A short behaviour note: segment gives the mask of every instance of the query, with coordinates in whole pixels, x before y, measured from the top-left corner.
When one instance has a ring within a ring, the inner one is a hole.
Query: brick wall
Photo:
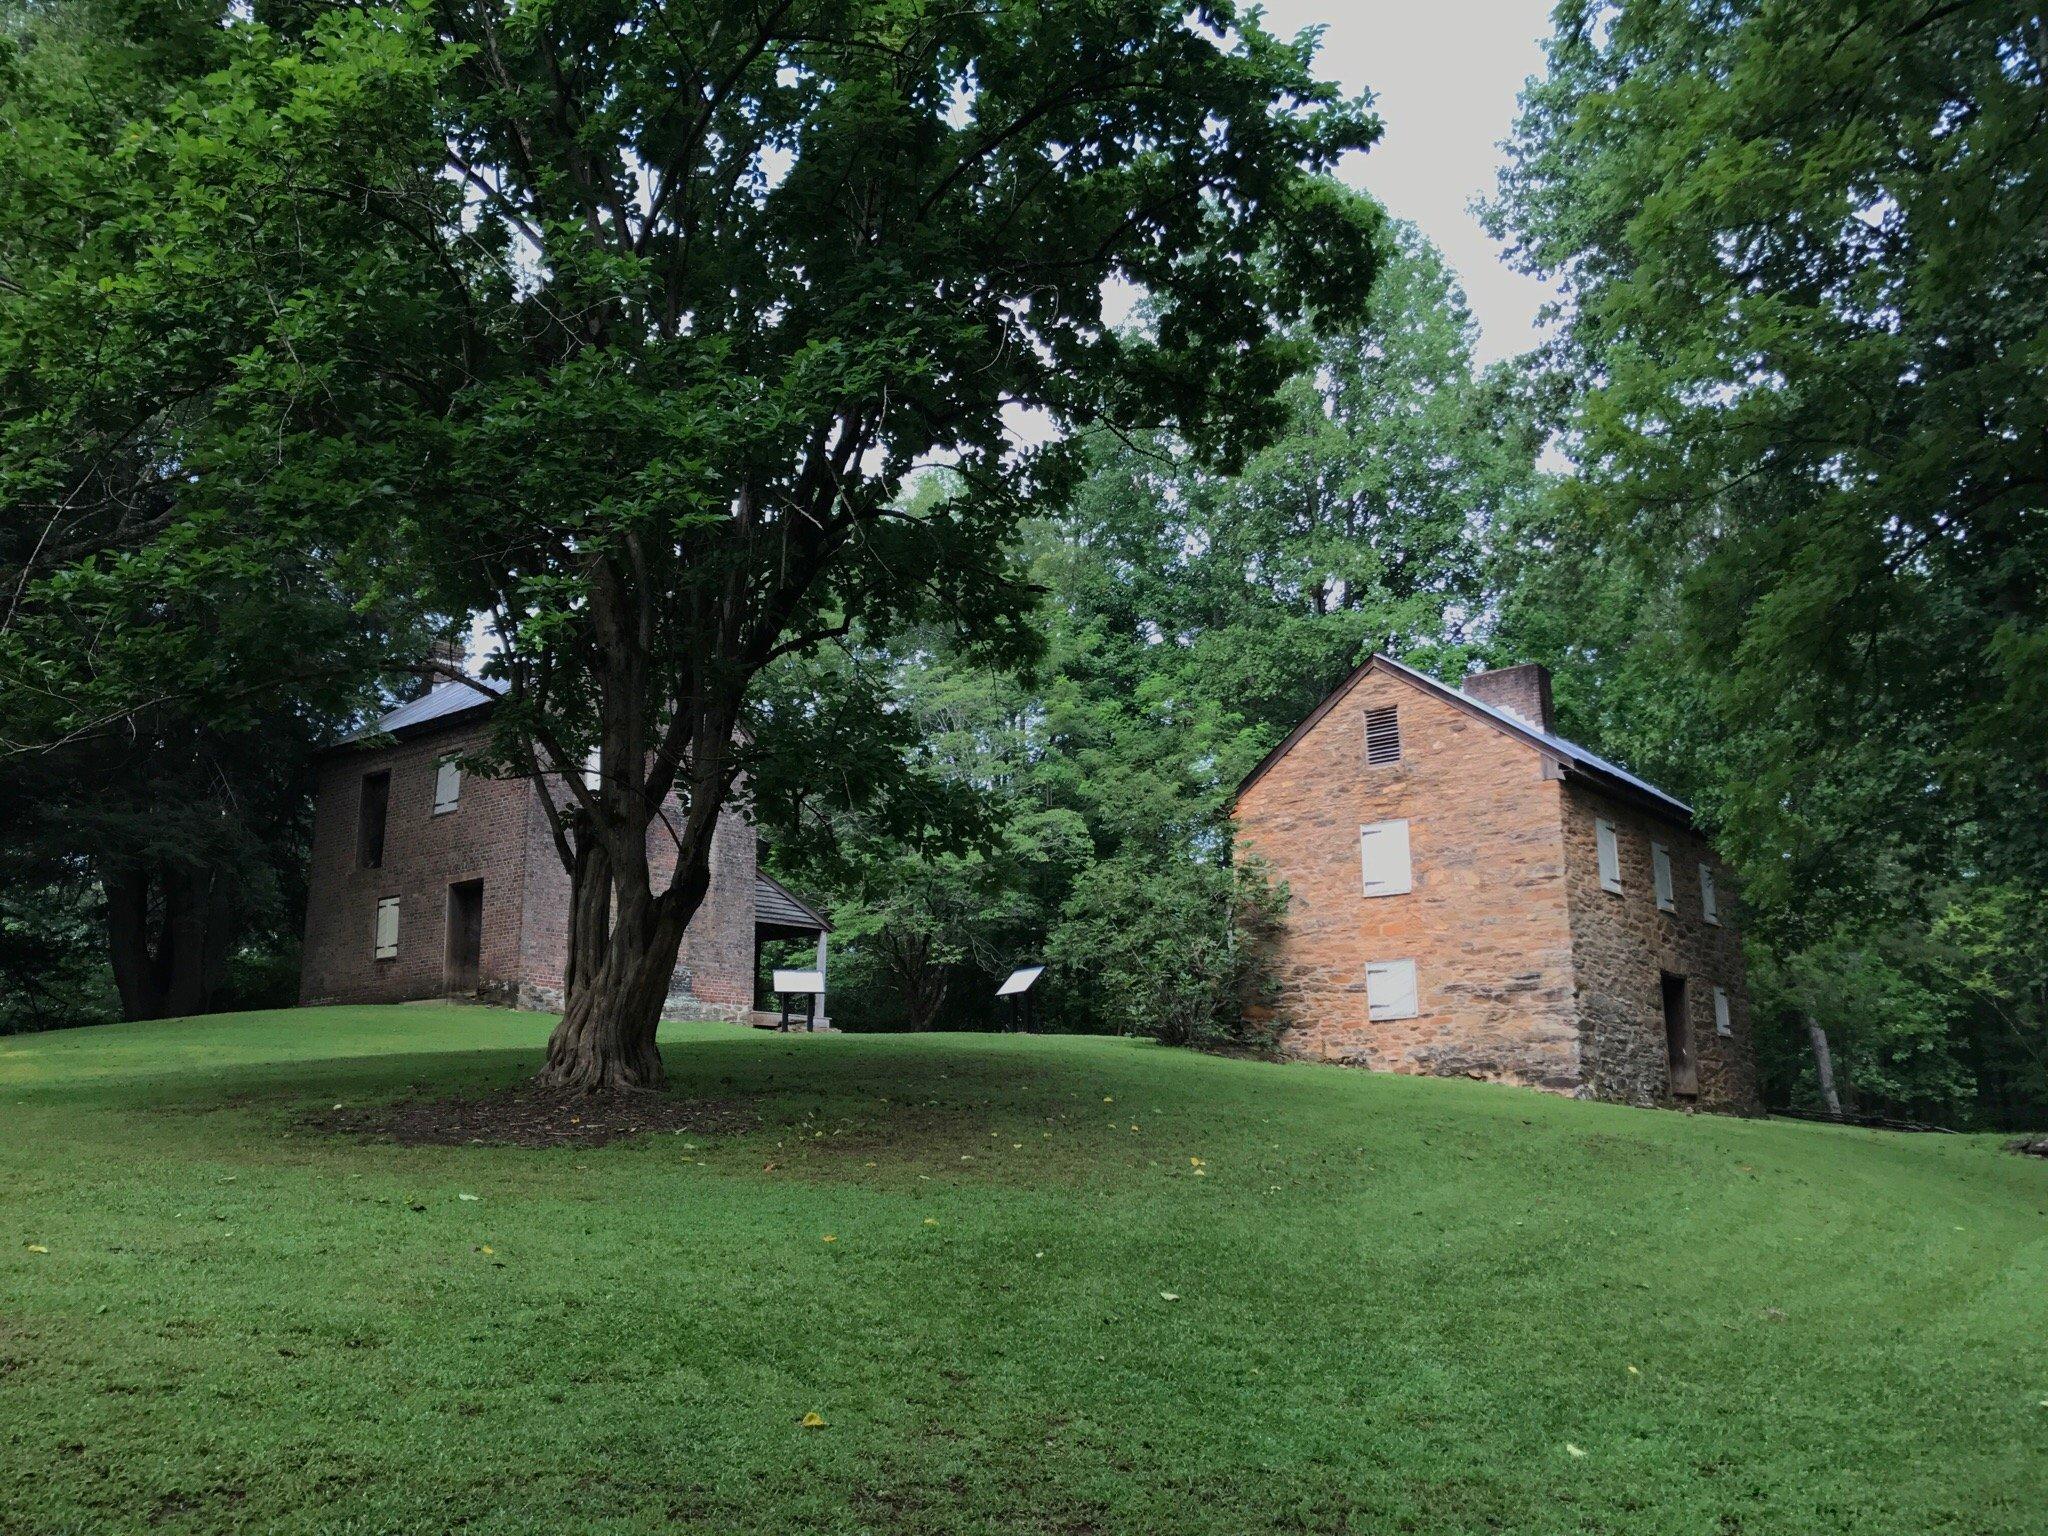
[[[1565,793],[1566,865],[1586,1083],[1598,1097],[1644,1104],[1671,1103],[1671,1075],[1660,978],[1665,972],[1686,978],[1685,1007],[1699,1073],[1698,1104],[1747,1111],[1758,1103],[1750,1014],[1730,877],[1700,836],[1577,782],[1571,782]],[[1618,895],[1600,887],[1595,824],[1601,818],[1615,825],[1622,887]],[[1663,843],[1671,856],[1675,913],[1657,909],[1653,884],[1652,843]],[[1704,922],[1698,867],[1704,860],[1714,869],[1720,927]],[[1718,985],[1728,993],[1732,1034],[1717,1035],[1712,990]]]
[[[1391,672],[1370,670],[1240,796],[1239,847],[1265,857],[1290,887],[1291,901],[1274,958],[1285,1047],[1298,1054],[1385,1069],[1442,1075],[1469,1074],[1569,1091],[1582,1082],[1564,872],[1562,790],[1536,750]],[[1398,818],[1408,819],[1413,891],[1369,898],[1362,891],[1360,825]],[[1369,1019],[1364,971],[1369,961],[1415,960],[1419,1014],[1410,1020]],[[1398,708],[1404,754],[1397,766],[1367,767],[1364,746],[1364,711],[1387,704]]]
[[[480,744],[484,726],[460,723],[389,746],[338,752],[324,761],[317,776],[301,1002],[399,1002],[445,994],[449,885],[475,878],[484,882],[479,987],[482,994],[545,1010],[560,1009],[567,949],[569,877],[556,850],[541,801],[525,779],[490,780],[466,773],[455,811],[432,814],[440,759]],[[741,1019],[752,1006],[755,839],[751,825],[727,812],[714,835],[711,887],[686,935],[668,1011],[677,1016]],[[358,818],[363,778],[384,770],[391,773],[383,861],[375,870],[358,869]],[[390,895],[400,898],[398,954],[387,961],[373,957],[377,902]],[[674,870],[674,843],[658,822],[649,833],[649,859],[658,888]]]
[[[685,933],[665,1012],[668,1017],[743,1021],[752,1008],[754,993],[754,900],[757,844],[754,828],[731,809],[721,813],[713,836],[709,885],[703,902]],[[676,861],[675,842],[658,820],[650,829],[647,845],[650,873],[658,889],[673,877]],[[680,809],[672,800],[670,815],[680,821]]]
[[[754,829],[733,812],[722,813],[713,839],[711,883],[702,906],[685,933],[664,1013],[670,1016],[738,1020],[752,1007],[755,839]],[[543,806],[534,795],[526,838],[526,927],[519,999],[522,1006],[557,1011],[562,1003],[567,945],[569,878],[554,847]],[[657,892],[672,877],[675,865],[674,841],[658,819],[649,829],[646,845],[651,881]]]
[[[458,724],[380,749],[344,750],[326,758],[317,775],[301,999],[307,1003],[400,1001],[444,994],[450,884],[481,878],[483,889],[479,982],[484,990],[509,996],[520,972],[524,826],[530,798],[524,781],[464,775],[457,809],[434,815],[437,770],[442,757],[473,747],[483,728]],[[382,866],[358,869],[358,818],[363,778],[381,770],[390,774]],[[400,900],[397,956],[383,961],[373,957],[374,924],[378,900],[394,895]]]

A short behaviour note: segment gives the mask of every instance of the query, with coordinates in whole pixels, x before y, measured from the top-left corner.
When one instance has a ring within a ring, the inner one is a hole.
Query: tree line
[[[723,805],[756,818],[774,868],[832,899],[835,1016],[865,1027],[988,1027],[1001,971],[1045,959],[1049,1024],[1237,1044],[1274,892],[1229,857],[1228,796],[1242,773],[1371,650],[1456,678],[1472,662],[1549,664],[1561,729],[1691,800],[1742,880],[1761,1049],[1774,1102],[2010,1124],[2048,1109],[2048,757],[2044,689],[2044,28],[2021,6],[1564,3],[1487,214],[1517,260],[1561,292],[1548,345],[1485,370],[1456,281],[1426,241],[1329,177],[1380,125],[1314,74],[1314,38],[1277,39],[1234,8],[1165,5],[631,0],[590,8],[155,5],[69,0],[16,9],[0,33],[0,100],[13,146],[0,178],[0,1028],[173,1014],[289,998],[311,755],[423,672],[431,638],[484,614],[503,698],[480,770],[564,785],[554,835],[576,887],[571,998],[546,1073],[572,1087],[658,1082],[652,1023]],[[664,802],[683,807],[677,880],[649,878],[644,830]],[[1107,279],[1146,295],[1131,325],[1104,316]]]

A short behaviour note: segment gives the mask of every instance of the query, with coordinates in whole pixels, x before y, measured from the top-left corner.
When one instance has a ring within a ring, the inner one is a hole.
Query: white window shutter
[[[1702,862],[1699,866],[1699,876],[1703,917],[1709,925],[1719,925],[1717,896],[1712,869],[1706,864]]]
[[[1675,897],[1672,866],[1668,850],[1663,844],[1652,843],[1653,873],[1656,906],[1660,911],[1675,912]]]
[[[1360,828],[1361,863],[1364,895],[1381,896],[1406,893],[1412,891],[1412,872],[1408,822],[1404,819],[1365,825]]]
[[[461,769],[454,759],[443,759],[439,765],[437,774],[434,813],[438,815],[455,810],[459,803],[461,783]]]
[[[1717,986],[1713,990],[1715,1027],[1717,1035],[1729,1037],[1732,1033],[1728,995],[1725,989]]]
[[[1368,1016],[1375,1020],[1415,1017],[1419,1013],[1416,966],[1412,960],[1371,963],[1367,967]]]
[[[376,909],[374,943],[374,957],[378,959],[395,958],[397,952],[400,902],[398,897],[380,898]]]
[[[1600,819],[1595,822],[1599,883],[1604,892],[1621,893],[1622,887],[1617,836],[1614,826],[1609,820]]]

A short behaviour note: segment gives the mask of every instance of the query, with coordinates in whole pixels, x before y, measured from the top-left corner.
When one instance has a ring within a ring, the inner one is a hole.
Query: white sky
[[[1522,83],[1541,68],[1541,41],[1548,33],[1549,0],[1266,0],[1269,29],[1286,36],[1319,23],[1325,30],[1317,71],[1353,92],[1371,90],[1385,129],[1378,146],[1344,166],[1344,179],[1378,197],[1394,215],[1413,221],[1442,251],[1460,277],[1481,330],[1480,362],[1525,351],[1537,338],[1535,312],[1550,295],[1545,285],[1511,271],[1468,207],[1473,197],[1490,195]]]

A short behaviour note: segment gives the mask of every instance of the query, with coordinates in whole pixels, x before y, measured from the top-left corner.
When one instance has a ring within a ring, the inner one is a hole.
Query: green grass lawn
[[[413,1148],[330,1138],[298,1126],[306,1111],[511,1082],[533,1069],[550,1020],[508,1012],[419,1006],[257,1014],[0,1039],[0,1530],[447,1532],[1628,1532],[2029,1532],[2048,1531],[2048,1163],[2004,1154],[1996,1139],[1898,1135],[1628,1110],[1495,1087],[1209,1058],[1112,1038],[765,1036],[711,1026],[671,1027],[663,1043],[679,1091],[751,1103],[761,1128],[717,1141],[665,1134],[593,1149]]]

